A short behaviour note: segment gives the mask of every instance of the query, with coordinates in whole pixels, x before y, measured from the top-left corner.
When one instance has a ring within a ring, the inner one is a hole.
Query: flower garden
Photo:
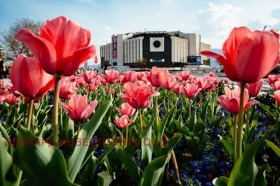
[[[163,68],[154,67],[149,71],[141,72],[127,71],[122,74],[115,70],[106,70],[103,75],[93,71],[85,71],[80,74],[76,73],[80,65],[90,58],[96,58],[95,46],[89,46],[91,33],[64,17],[59,17],[45,22],[37,35],[26,29],[21,29],[14,38],[24,43],[32,51],[33,57],[28,57],[21,53],[13,62],[10,73],[10,84],[0,80],[0,186],[27,185],[55,185],[59,186],[78,185],[191,185],[245,186],[280,185],[280,170],[278,166],[280,161],[280,75],[267,75],[275,68],[279,61],[279,34],[274,31],[251,31],[245,27],[233,28],[223,46],[223,56],[209,51],[202,51],[201,54],[216,58],[223,65],[227,78],[219,78],[212,72],[205,76],[199,77],[184,71],[174,74]],[[271,86],[269,91],[262,90],[265,81]]]

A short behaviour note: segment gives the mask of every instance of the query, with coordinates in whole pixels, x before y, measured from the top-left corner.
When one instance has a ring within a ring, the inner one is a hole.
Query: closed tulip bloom
[[[176,80],[175,76],[171,76],[166,80],[168,81],[163,82],[162,86],[166,89],[169,90],[171,90],[173,86],[177,83],[177,78]]]
[[[9,94],[8,90],[5,88],[6,89],[2,88],[4,89],[1,88],[0,91],[0,103],[4,102],[7,98]]]
[[[253,83],[258,81],[265,76],[274,69],[277,65],[279,61],[279,34],[274,32],[262,31],[251,31],[245,27],[241,27],[237,28],[234,28],[225,42],[224,42],[222,50],[223,51],[223,55],[218,54],[210,51],[202,51],[201,54],[212,57],[216,59],[223,65],[225,73],[230,80],[246,83]]]
[[[157,92],[152,88],[148,85],[143,84],[145,83],[137,83],[133,84],[130,82],[128,82],[124,84],[124,90],[125,94],[119,94],[118,96],[128,103],[134,108],[136,109],[141,108],[146,108],[148,107],[150,103],[149,98],[153,96],[157,96],[160,94]]]
[[[262,79],[257,82],[249,84],[246,84],[246,88],[248,91],[250,97],[256,97],[258,95],[262,88],[264,83],[263,79]]]
[[[240,90],[238,87],[232,90],[231,90],[227,87],[225,87],[225,95],[222,95],[217,98],[220,103],[224,109],[225,108],[228,111],[234,114],[235,114],[239,113],[240,109]],[[246,110],[251,106],[258,103],[259,102],[255,100],[249,101],[249,96],[248,91],[249,90],[245,89],[244,94],[244,110]]]
[[[120,128],[124,128],[129,126],[134,122],[130,121],[130,120],[128,116],[127,115],[123,115],[119,118],[118,116],[115,117],[115,121],[116,125]]]
[[[62,81],[60,82],[59,91],[59,97],[62,99],[69,99],[74,95],[76,94],[77,89],[76,84],[70,81]]]
[[[89,46],[91,35],[90,31],[84,29],[70,20],[62,16],[61,16],[51,20],[47,20],[40,29],[38,36],[34,34],[31,30],[25,29],[20,30],[15,36],[15,40],[16,39],[22,42],[31,50],[33,54],[40,62],[44,70],[49,74],[56,75],[71,76],[78,70],[79,66],[87,60],[96,56],[96,51],[94,46]]]
[[[20,54],[13,63],[11,69],[10,74],[10,78],[13,85],[25,98],[31,98],[31,99],[35,98],[35,101],[37,101],[45,94],[51,89],[53,88],[54,84],[54,77],[45,72],[41,66],[41,65],[37,59],[33,57],[32,58],[28,57],[27,58],[24,54]]]
[[[180,88],[180,92],[184,94],[185,97],[193,99],[191,98],[193,98],[202,90],[195,84],[193,83],[189,84],[188,82],[185,86],[181,86]]]
[[[67,103],[61,103],[62,108],[67,112],[69,117],[75,122],[84,120],[88,118],[94,111],[98,103],[96,100],[95,100],[88,104],[87,100],[87,96],[77,95],[73,95]]]
[[[116,109],[119,113],[119,114],[123,115],[127,115],[128,117],[132,117],[133,113],[134,115],[135,110],[134,108],[130,106],[131,105],[127,103],[123,103],[120,107],[121,108],[116,108]]]
[[[276,100],[278,105],[280,105],[280,90],[276,90],[275,92],[274,90],[274,95],[271,96]]]
[[[162,69],[161,69],[157,67],[153,67],[150,72],[148,76],[147,77],[148,79],[154,87],[159,87],[167,81],[170,76],[170,75],[167,69],[166,68]]]
[[[267,80],[270,85],[273,86],[273,85],[276,81],[280,81],[280,75],[276,75],[272,74],[270,76],[269,74]]]
[[[20,97],[16,97],[15,95],[11,94],[10,93],[7,97],[7,100],[6,100],[8,104],[13,105],[17,104],[17,103],[21,102],[21,101]]]

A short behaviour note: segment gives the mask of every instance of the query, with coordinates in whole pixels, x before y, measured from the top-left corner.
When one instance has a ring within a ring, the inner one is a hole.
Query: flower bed
[[[279,35],[273,31],[269,32],[251,31],[244,27],[234,28],[224,45],[224,56],[207,51],[201,53],[217,58],[224,66],[226,76],[237,83],[234,87],[227,78],[222,80],[212,72],[204,77],[197,77],[185,71],[172,75],[167,69],[154,67],[148,72],[140,72],[128,71],[122,74],[114,70],[106,70],[104,74],[98,74],[93,70],[74,75],[80,64],[92,57],[96,57],[94,46],[89,46],[90,33],[63,16],[44,23],[38,36],[25,29],[21,30],[15,38],[25,43],[35,56],[30,58],[20,54],[11,67],[11,86],[0,80],[0,152],[1,156],[0,185],[158,185],[271,185],[279,184],[279,132],[280,76],[269,75],[267,80],[271,87],[270,93],[259,95],[264,82],[263,78],[277,65],[279,58]]]

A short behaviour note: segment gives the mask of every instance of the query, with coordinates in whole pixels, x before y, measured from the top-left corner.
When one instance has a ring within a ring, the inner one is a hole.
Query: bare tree
[[[33,31],[33,33],[37,34],[42,24],[42,22],[36,22],[27,18],[23,18],[19,20],[18,20],[10,26],[11,27],[7,30],[2,31],[1,43],[3,44],[6,50],[6,56],[9,58],[16,58],[18,54],[23,53],[28,56],[32,56],[32,54],[26,46],[22,43],[14,39],[15,34],[20,30],[20,29],[25,28],[29,29]]]

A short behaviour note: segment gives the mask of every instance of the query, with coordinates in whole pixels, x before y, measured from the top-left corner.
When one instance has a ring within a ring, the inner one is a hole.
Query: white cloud
[[[201,8],[198,12],[199,25],[197,29],[202,34],[202,38],[203,38],[213,46],[211,47],[218,48],[216,47],[221,48],[223,40],[225,40],[232,28],[236,27],[239,23],[239,19],[238,14],[239,16],[240,12],[244,11],[244,8],[239,6],[237,7],[232,6],[234,5],[227,4],[217,5],[213,3],[206,3],[206,7]]]

